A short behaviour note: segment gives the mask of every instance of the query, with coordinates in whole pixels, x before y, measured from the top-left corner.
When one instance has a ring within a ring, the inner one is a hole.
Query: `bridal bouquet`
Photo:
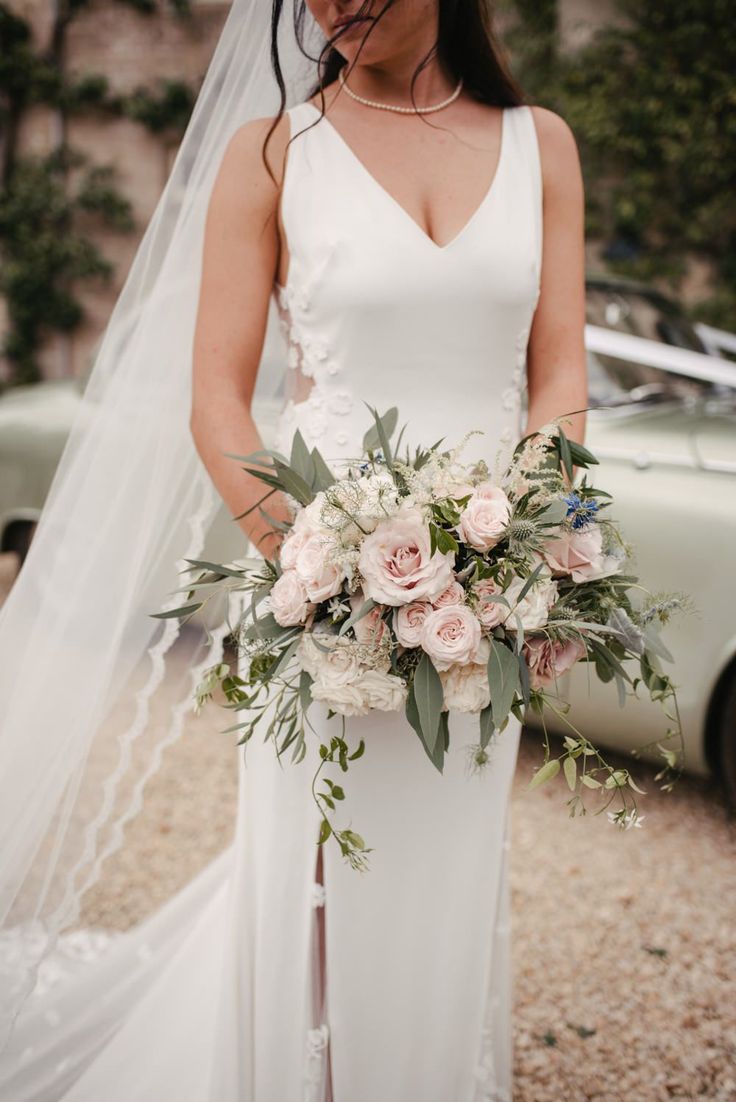
[[[603,681],[615,681],[621,701],[641,686],[663,705],[672,725],[662,742],[680,735],[674,689],[659,660],[670,658],[657,630],[679,602],[671,597],[632,599],[641,588],[633,575],[624,573],[627,551],[615,522],[608,517],[609,495],[583,481],[574,487],[574,468],[588,469],[598,461],[555,423],[521,441],[503,478],[494,482],[485,463],[462,463],[462,447],[441,451],[441,443],[400,456],[391,441],[397,426],[397,410],[378,416],[364,440],[364,456],[333,473],[316,448],[310,451],[297,431],[289,459],[272,451],[239,458],[269,489],[257,506],[283,534],[278,560],[226,566],[192,560],[187,606],[160,615],[191,616],[209,596],[224,589],[245,591],[244,613],[233,631],[247,658],[247,676],[238,676],[226,662],[209,670],[198,690],[199,706],[220,686],[229,707],[242,718],[233,728],[244,744],[259,730],[272,738],[278,756],[290,750],[293,762],[303,760],[312,729],[306,714],[315,703],[340,720],[335,735],[321,741],[312,791],[321,814],[320,844],[333,837],[352,866],[365,868],[368,849],[357,831],[336,826],[334,815],[346,792],[323,772],[331,764],[343,771],[371,747],[348,745],[345,720],[374,710],[403,711],[432,763],[441,773],[450,742],[453,710],[477,715],[477,740],[468,749],[472,769],[489,765],[489,744],[502,733],[511,714],[521,720],[525,708],[565,716],[566,705],[553,694],[558,678],[581,660]],[[585,813],[584,792],[595,789],[621,806],[608,817],[624,829],[639,823],[633,791],[641,792],[628,770],[611,768],[588,739],[571,726],[559,755],[553,757],[545,728],[545,759],[528,786],[535,787],[562,770],[571,791],[570,814]],[[279,525],[265,512],[264,501],[277,490],[288,495],[294,510],[291,524]],[[658,743],[666,764],[656,777],[673,786],[681,752]]]

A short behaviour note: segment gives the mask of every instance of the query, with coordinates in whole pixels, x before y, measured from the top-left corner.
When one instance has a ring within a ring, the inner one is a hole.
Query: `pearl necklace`
[[[410,107],[378,102],[362,97],[350,89],[344,76],[343,69],[340,69],[338,75],[339,82],[341,86],[353,100],[369,107],[397,112],[397,113],[414,114],[418,113],[423,114],[437,111],[449,105],[458,97],[463,86],[463,78],[461,77],[455,89],[449,97],[439,103],[424,107]]]

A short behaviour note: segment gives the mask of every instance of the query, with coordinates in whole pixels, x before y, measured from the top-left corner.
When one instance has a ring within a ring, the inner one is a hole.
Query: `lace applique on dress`
[[[349,443],[349,434],[340,420],[350,415],[354,406],[354,395],[345,383],[343,369],[328,341],[312,332],[311,297],[305,286],[293,286],[287,283],[286,287],[276,286],[276,303],[283,332],[288,346],[285,391],[285,405],[280,415],[277,448],[288,453],[294,432],[298,427],[309,447],[328,448],[336,445],[340,449]]]

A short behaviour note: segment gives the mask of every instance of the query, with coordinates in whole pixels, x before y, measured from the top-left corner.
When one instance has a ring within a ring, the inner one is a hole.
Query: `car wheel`
[[[22,564],[28,552],[36,527],[35,521],[15,521],[9,525],[3,535],[2,548],[4,552],[14,553]]]
[[[718,740],[721,778],[726,797],[731,810],[736,811],[736,676],[732,675],[724,688],[720,699],[717,720]]]

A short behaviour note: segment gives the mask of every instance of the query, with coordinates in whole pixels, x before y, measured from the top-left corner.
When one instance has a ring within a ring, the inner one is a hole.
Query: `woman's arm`
[[[277,183],[270,178],[260,156],[263,142],[271,120],[256,119],[239,129],[227,148],[212,192],[205,230],[202,278],[194,340],[191,419],[191,430],[195,445],[216,487],[234,517],[244,513],[268,492],[268,487],[242,470],[243,466],[223,453],[245,455],[263,448],[250,408],[266,331],[270,295],[277,270],[279,247],[277,214],[283,154],[288,136],[288,119],[282,117],[269,144],[268,155]],[[267,558],[274,554],[280,539],[256,510],[238,522],[246,534]],[[283,496],[274,494],[263,504],[271,516],[284,520],[288,512]]]
[[[540,295],[530,335],[527,370],[529,402],[526,432],[533,432],[553,419],[586,407],[588,403],[586,357],[584,343],[585,306],[584,209],[583,183],[575,140],[568,126],[560,117],[545,109],[534,107],[533,111],[540,147],[543,183],[543,251]],[[585,414],[578,414],[562,427],[567,435],[582,443],[585,431]]]

